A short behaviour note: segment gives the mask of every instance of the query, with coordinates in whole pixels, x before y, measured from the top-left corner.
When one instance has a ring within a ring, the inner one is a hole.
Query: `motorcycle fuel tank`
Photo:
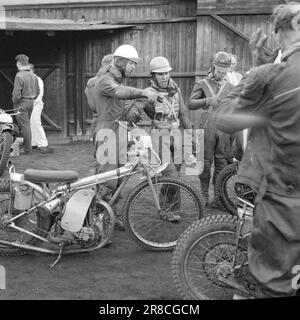
[[[72,232],[77,232],[81,229],[88,210],[93,199],[96,193],[93,189],[82,189],[73,194],[71,198],[68,201],[65,208],[65,212],[62,218],[61,222],[61,226],[64,230]]]

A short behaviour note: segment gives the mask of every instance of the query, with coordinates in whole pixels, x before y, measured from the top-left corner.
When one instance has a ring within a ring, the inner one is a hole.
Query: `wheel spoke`
[[[150,186],[145,183],[143,188],[137,187],[137,191],[133,191],[134,196],[130,196],[128,202],[128,208],[125,204],[126,211],[123,215],[127,230],[131,230],[129,234],[142,245],[147,247],[161,249],[171,249],[176,243],[177,239],[187,226],[200,217],[202,208],[201,198],[196,191],[190,191],[191,187],[182,183],[180,179],[168,178],[163,177],[158,179],[154,185],[157,193],[162,211],[162,215],[169,213],[180,216],[181,220],[176,222],[165,220],[161,220],[161,215],[157,212]],[[145,218],[141,211],[140,206],[142,202],[145,211],[150,219]]]
[[[226,275],[236,276],[234,273],[237,268],[241,270],[237,279],[242,285],[243,279],[241,273],[248,272],[245,268],[247,257],[247,251],[240,242],[236,251],[236,232],[230,227],[231,232],[218,230],[218,226],[214,227],[216,231],[207,231],[217,223],[218,219],[214,217],[202,224],[202,220],[196,223],[194,228],[189,227],[181,237],[174,253],[172,265],[173,273],[176,280],[176,285],[187,299],[196,298],[201,299],[205,298],[214,299],[232,299],[235,289],[219,280],[219,276]],[[221,222],[224,229],[224,220],[231,224],[234,220],[230,217],[222,216],[219,221]],[[233,258],[236,252],[236,261],[233,267]]]

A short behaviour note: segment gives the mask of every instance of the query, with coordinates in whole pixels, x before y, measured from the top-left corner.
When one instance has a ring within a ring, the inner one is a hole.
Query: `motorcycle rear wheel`
[[[236,216],[226,215],[213,215],[196,222],[186,229],[179,239],[172,258],[172,268],[173,278],[178,291],[184,299],[199,300],[230,300],[238,290],[225,284],[219,280],[219,276],[223,276],[226,271],[242,285],[248,274],[247,259],[247,245],[246,240],[240,241],[237,249],[236,262],[236,270],[230,274],[230,270],[236,248],[236,230],[238,220]]]
[[[11,146],[13,142],[13,137],[11,133],[7,131],[5,131],[1,133],[0,138],[0,176],[2,175],[5,170],[11,151]]]
[[[8,214],[9,206],[11,206],[11,212],[14,216],[22,212],[13,208],[14,200],[14,195],[10,189],[10,180],[0,180],[0,239],[11,242],[18,242],[24,244],[28,244],[38,246],[42,241],[29,235],[22,233],[19,231],[4,227],[1,222],[4,216]],[[50,216],[41,216],[35,210],[33,213],[20,218],[15,220],[15,224],[20,227],[44,237],[49,229],[51,224],[51,220]],[[27,251],[16,247],[13,247],[0,244],[0,256],[12,256],[23,255],[27,253]]]

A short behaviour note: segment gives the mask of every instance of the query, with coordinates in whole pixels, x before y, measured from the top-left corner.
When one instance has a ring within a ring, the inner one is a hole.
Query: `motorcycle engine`
[[[76,233],[75,234],[78,239],[84,241],[91,241],[95,239],[95,231],[90,227],[82,227],[80,231]]]
[[[61,243],[70,244],[74,244],[80,241],[84,243],[86,243],[94,240],[96,236],[96,234],[93,228],[89,227],[82,227],[79,232],[74,233],[69,231],[64,230],[61,226],[61,225],[60,221],[57,221],[51,228],[49,233],[49,237],[51,241]]]

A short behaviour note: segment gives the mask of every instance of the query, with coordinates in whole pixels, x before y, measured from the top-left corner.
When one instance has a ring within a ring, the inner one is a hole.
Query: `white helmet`
[[[150,73],[162,73],[169,72],[173,69],[170,66],[169,61],[164,57],[159,56],[157,57],[156,57],[151,60],[149,65]]]
[[[136,63],[140,62],[142,59],[138,57],[138,55],[137,51],[133,46],[126,44],[119,46],[115,51],[113,55],[115,57],[121,57],[132,61]]]

